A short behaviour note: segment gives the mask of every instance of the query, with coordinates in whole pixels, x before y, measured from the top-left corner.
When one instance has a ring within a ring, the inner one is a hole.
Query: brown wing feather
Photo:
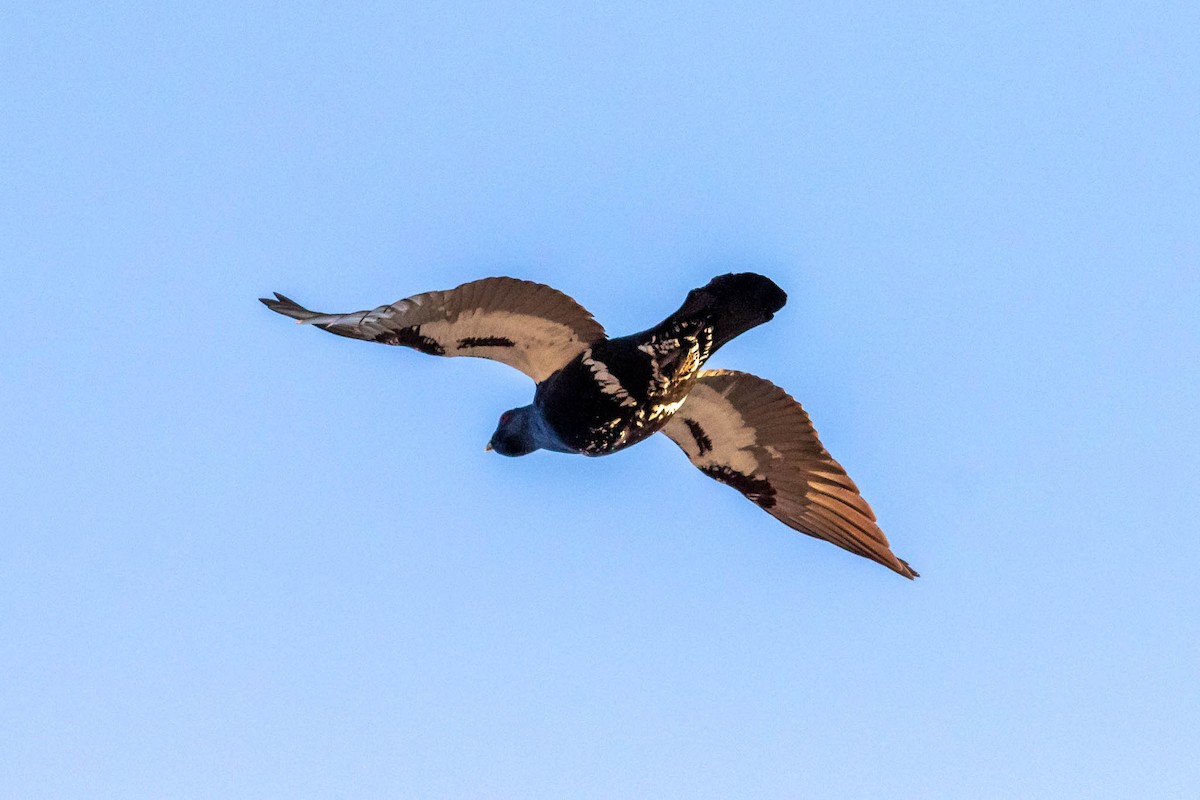
[[[539,382],[566,364],[589,345],[605,337],[604,330],[583,307],[561,292],[542,284],[505,277],[476,280],[450,290],[423,293],[375,309],[341,314],[327,314],[310,311],[281,295],[261,301],[278,313],[342,336],[389,344],[408,346],[433,355],[485,357],[515,367]]]
[[[806,412],[790,395],[764,379],[736,371],[704,371],[682,406],[662,430],[683,449],[693,464],[710,476],[739,490],[775,517],[796,530],[827,541],[886,566],[907,578],[917,577],[917,573],[891,551],[888,540],[875,521],[875,515],[841,465],[824,449]]]

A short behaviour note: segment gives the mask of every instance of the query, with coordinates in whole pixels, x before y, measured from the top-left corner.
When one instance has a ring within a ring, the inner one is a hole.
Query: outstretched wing
[[[334,334],[386,344],[408,346],[432,355],[482,357],[505,363],[541,382],[594,342],[606,337],[603,329],[582,306],[563,293],[543,284],[498,276],[466,283],[453,289],[423,293],[372,310],[332,315],[310,311],[279,294],[273,299],[260,299],[268,308],[303,323],[313,324]]]
[[[827,541],[886,566],[911,580],[917,573],[891,552],[887,539],[875,522],[875,515],[841,465],[823,448],[808,416],[799,403],[771,382],[746,373],[704,370],[685,401],[662,431],[684,450],[691,462],[707,475],[738,490],[776,518],[796,530]]]

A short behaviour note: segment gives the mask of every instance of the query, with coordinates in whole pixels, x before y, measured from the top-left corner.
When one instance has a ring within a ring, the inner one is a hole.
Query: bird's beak
[[[485,452],[492,452],[493,448],[491,443],[490,441],[486,444],[485,448]]]

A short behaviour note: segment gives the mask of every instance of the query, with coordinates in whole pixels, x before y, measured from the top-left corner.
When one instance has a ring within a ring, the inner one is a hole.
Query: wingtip
[[[902,559],[897,558],[898,563],[903,566],[903,570],[896,570],[899,574],[908,579],[913,580],[918,577],[920,577],[920,573],[911,567],[907,562]]]
[[[274,298],[260,297],[259,301],[272,310],[278,310],[279,307],[286,304],[295,305],[292,301],[277,292],[273,292]]]
[[[274,299],[268,298],[258,298],[266,307],[275,312],[294,319],[299,323],[321,315],[307,309],[280,293],[274,292]]]

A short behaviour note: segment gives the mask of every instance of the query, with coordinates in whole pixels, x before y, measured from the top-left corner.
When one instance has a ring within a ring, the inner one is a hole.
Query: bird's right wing
[[[496,277],[469,282],[450,290],[427,292],[370,310],[341,314],[315,313],[276,293],[276,299],[261,299],[270,309],[301,322],[311,324],[338,335],[382,343],[407,346],[432,355],[484,357],[510,365],[539,382],[561,368],[592,343],[606,337],[603,329],[582,306],[566,295],[546,285],[505,277]]]
[[[693,464],[710,477],[733,487],[789,527],[875,561],[910,579],[918,575],[908,564],[894,555],[869,506],[845,471],[822,446],[808,416],[797,401],[770,382],[746,373],[720,370],[702,372],[683,404],[661,430],[685,452]]]

